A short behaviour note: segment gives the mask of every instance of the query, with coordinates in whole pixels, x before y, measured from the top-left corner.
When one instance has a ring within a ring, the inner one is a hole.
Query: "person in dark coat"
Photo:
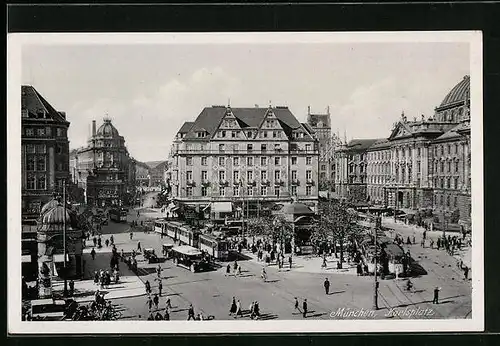
[[[291,271],[292,267],[292,258],[290,255],[288,259],[289,264],[289,268]]]
[[[97,245],[97,239],[94,235],[93,239],[93,243],[95,248]]]
[[[162,290],[163,286],[162,287],[162,282],[160,279],[158,286],[159,295],[161,298],[162,294]]]
[[[156,309],[158,309],[159,301],[159,299],[158,294],[155,294],[153,298],[153,302],[154,304]]]
[[[229,315],[232,316],[234,314],[236,314],[237,308],[235,297],[233,297],[232,300],[230,308]]]
[[[468,276],[469,270],[468,266],[465,266],[464,271],[464,276],[465,280],[468,280]]]
[[[226,268],[226,274],[225,274],[226,276],[230,275],[231,271],[231,267],[229,263]]]
[[[440,289],[439,287],[435,287],[434,292],[433,302],[431,303],[435,304],[439,304],[439,293]]]
[[[304,299],[302,306],[303,310],[303,317],[306,318],[308,306],[307,301],[307,299]]]
[[[167,321],[170,320],[170,315],[168,309],[166,309],[164,315],[163,320]]]
[[[150,294],[151,292],[151,286],[149,281],[146,281],[145,284],[145,289],[147,294]]]
[[[196,320],[194,310],[194,308],[192,304],[190,304],[188,311],[188,319],[187,319],[188,321],[192,319],[195,320]]]
[[[69,295],[72,296],[74,295],[75,284],[73,280],[70,280],[69,285]]]
[[[329,293],[330,283],[328,279],[329,278],[325,278],[324,285],[326,295],[330,294]]]
[[[93,260],[95,260],[96,252],[94,248],[92,248],[91,252],[91,256]]]

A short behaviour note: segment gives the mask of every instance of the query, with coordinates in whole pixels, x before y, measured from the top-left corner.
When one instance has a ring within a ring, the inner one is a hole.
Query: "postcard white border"
[[[484,280],[483,235],[484,231],[483,214],[483,165],[482,46],[482,33],[478,31],[423,32],[348,32],[236,33],[123,33],[110,34],[92,33],[8,34],[7,134],[8,138],[8,205],[8,291],[8,334],[98,334],[165,333],[169,334],[190,333],[288,333],[321,332],[389,332],[452,331],[484,331]],[[20,290],[21,274],[21,215],[20,211],[21,201],[20,179],[21,175],[20,149],[21,145],[21,124],[19,114],[21,102],[20,88],[21,84],[21,54],[23,45],[68,45],[207,44],[286,44],[299,43],[303,44],[318,43],[386,43],[391,42],[461,42],[470,44],[471,102],[471,137],[472,163],[471,167],[472,195],[473,248],[472,253],[473,278],[472,287],[472,319],[420,320],[303,320],[243,321],[217,321],[189,322],[175,321],[165,322],[157,321],[73,322],[21,322]]]

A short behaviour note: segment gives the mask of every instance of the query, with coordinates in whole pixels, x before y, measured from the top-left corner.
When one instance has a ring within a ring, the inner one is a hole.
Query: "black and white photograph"
[[[441,32],[158,34],[13,34],[8,37],[8,331],[23,333],[167,333],[357,331],[480,331],[483,326],[483,237],[482,60],[480,32]]]

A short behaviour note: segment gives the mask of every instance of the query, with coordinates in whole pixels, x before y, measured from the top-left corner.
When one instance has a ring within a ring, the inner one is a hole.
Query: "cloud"
[[[231,76],[219,67],[212,68],[202,68],[183,79],[173,78],[167,81],[151,93],[138,93],[134,98],[123,100],[107,98],[98,100],[90,105],[77,104],[71,111],[75,119],[71,126],[72,146],[82,145],[89,136],[88,129],[93,119],[97,120],[98,126],[105,114],[108,113],[121,135],[125,137],[126,143],[131,154],[138,159],[144,161],[151,160],[166,159],[174,136],[184,121],[194,121],[204,107],[214,104],[225,104],[228,98],[240,94],[242,85],[238,79]]]

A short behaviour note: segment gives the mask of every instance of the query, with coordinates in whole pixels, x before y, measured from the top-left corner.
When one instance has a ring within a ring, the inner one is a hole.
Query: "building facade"
[[[178,201],[204,208],[219,202],[230,202],[232,210],[243,208],[242,202],[248,203],[247,210],[258,210],[256,204],[270,202],[289,202],[293,197],[310,206],[316,207],[318,199],[318,164],[319,154],[318,141],[310,127],[300,123],[287,107],[251,108],[234,108],[222,106],[212,106],[204,109],[194,122],[186,122],[179,131],[174,141],[167,175],[172,185],[172,196]]]
[[[88,146],[75,151],[73,160],[74,164],[74,171],[78,185],[84,188],[87,204],[101,207],[108,206],[128,204],[130,199],[135,192],[135,181],[131,181],[135,175],[135,161],[130,158],[128,151],[125,145],[124,137],[119,135],[119,133],[112,123],[110,119],[104,119],[103,123],[96,131],[96,124],[95,119],[92,123],[92,134],[88,142]]]
[[[21,86],[21,168],[22,218],[23,226],[35,225],[43,205],[53,198],[54,194],[61,194],[64,181],[69,182],[69,143],[67,133],[70,124],[66,119],[65,112],[58,111],[38,93],[34,86]]]
[[[319,144],[319,186],[320,190],[328,190],[331,185],[330,183],[334,180],[334,171],[335,166],[332,159],[335,146],[338,144],[334,137],[332,136],[331,125],[331,116],[328,106],[326,114],[313,114],[308,106],[307,123],[316,134]]]
[[[356,205],[363,205],[369,203],[369,198],[367,193],[368,157],[368,149],[375,143],[379,141],[378,139],[354,139],[348,143],[340,146],[338,150],[334,153],[335,167],[334,174],[335,178],[334,183],[334,196]]]
[[[414,210],[431,209],[435,215],[441,215],[450,222],[462,224],[465,229],[470,229],[471,202],[470,157],[470,78],[466,75],[446,96],[430,118],[423,116],[409,120],[403,113],[400,120],[395,124],[390,135],[387,139],[376,140],[366,148],[364,155],[365,161],[360,157],[360,164],[366,164],[366,199],[371,203],[393,208]],[[362,183],[363,179],[352,166],[357,164],[357,159],[351,162],[348,149],[335,152],[336,164],[340,168],[335,181],[339,183],[339,192],[344,197],[349,195],[349,189],[341,189],[342,182],[352,189],[350,177]]]

